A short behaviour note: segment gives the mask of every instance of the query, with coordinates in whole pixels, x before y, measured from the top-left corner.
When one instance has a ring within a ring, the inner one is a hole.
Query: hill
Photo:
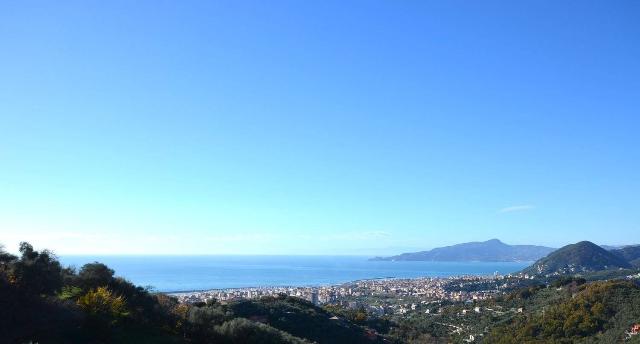
[[[499,262],[522,261],[534,261],[545,256],[554,250],[554,248],[530,245],[509,245],[504,243],[497,239],[494,239],[482,242],[472,242],[437,248],[427,251],[407,253],[389,257],[376,257],[371,260],[398,261],[484,261]]]
[[[333,314],[303,299],[287,296],[280,296],[276,297],[266,297],[256,300],[240,300],[232,303],[224,308],[226,312],[230,312],[236,317],[255,319],[277,329],[297,337],[319,343],[371,343],[382,342],[382,340],[368,337],[362,327],[357,326],[343,318],[336,320]]]
[[[603,270],[623,268],[631,268],[632,266],[623,258],[589,241],[584,241],[565,246],[540,259],[522,272],[541,275],[560,274],[566,274],[590,272]]]
[[[632,246],[626,246],[618,249],[612,250],[610,252],[617,255],[625,260],[634,266],[640,267],[640,245],[636,245]]]
[[[194,304],[180,303],[174,297],[150,292],[114,275],[114,270],[98,262],[83,265],[79,270],[64,268],[50,251],[35,251],[31,245],[22,242],[19,257],[9,254],[0,249],[0,337],[0,343],[103,343],[206,344],[210,343],[231,344],[258,343],[262,344],[277,343],[301,344],[310,343],[375,343],[383,341],[375,332],[331,313],[304,300],[287,296],[266,297],[258,300],[243,300],[221,303],[214,301]]]
[[[630,340],[626,332],[640,317],[640,286],[628,281],[602,281],[576,286],[565,286],[559,291],[554,288],[536,288],[525,300],[517,300],[518,306],[528,310],[500,323],[495,323],[489,334],[484,338],[483,343],[620,343],[638,343],[640,338]]]

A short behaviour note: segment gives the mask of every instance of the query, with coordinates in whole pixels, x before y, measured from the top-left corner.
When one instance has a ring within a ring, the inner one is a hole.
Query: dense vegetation
[[[474,342],[487,343],[622,343],[640,343],[640,336],[631,337],[626,334],[633,324],[640,323],[640,288],[635,282],[619,280],[590,282],[580,277],[562,276],[556,280],[546,283],[529,285],[499,298],[473,302],[441,303],[431,310],[431,315],[421,312],[399,316],[391,316],[394,326],[388,336],[402,343],[463,343],[473,336]]]
[[[543,275],[588,272],[621,268],[625,269],[632,268],[632,265],[622,257],[606,250],[597,245],[587,241],[583,241],[575,244],[565,246],[536,261],[532,266],[524,270],[526,273]]]
[[[619,249],[612,250],[611,252],[619,256],[627,261],[634,266],[640,267],[640,245],[635,245],[631,246],[627,246]]]
[[[543,302],[544,306],[533,311],[524,313],[511,319],[507,324],[495,327],[484,341],[490,343],[573,343],[579,342],[592,343],[618,343],[625,339],[625,332],[633,324],[640,320],[640,289],[637,285],[627,281],[603,281],[580,285],[576,290],[576,281],[572,282],[569,293],[564,296],[560,302]],[[542,288],[526,295],[530,298]]]
[[[372,331],[344,319],[332,320],[333,314],[304,300],[285,296],[273,297],[252,301],[239,301],[223,304],[212,302],[193,305],[181,303],[169,296],[151,292],[114,275],[114,271],[100,263],[85,264],[79,271],[63,267],[50,251],[35,251],[31,245],[22,242],[19,251],[21,256],[13,256],[0,249],[0,342],[5,343],[235,343],[381,343],[381,338]]]
[[[585,273],[510,280],[515,290],[502,297],[481,301],[455,302],[439,300],[428,306],[430,313],[422,311],[408,314],[387,314],[379,317],[368,313],[365,307],[352,308],[330,305],[321,308],[301,299],[287,296],[265,297],[258,300],[241,300],[225,303],[214,301],[195,304],[178,303],[175,298],[140,287],[114,275],[114,271],[99,262],[84,265],[78,270],[62,266],[50,251],[35,251],[30,244],[21,243],[18,256],[13,256],[0,248],[0,343],[6,343],[212,343],[412,343],[460,343],[474,335],[476,341],[490,343],[621,343],[632,324],[640,323],[640,287],[634,282],[616,279],[638,271],[616,269]],[[581,253],[591,245],[577,245],[582,249],[565,251],[568,260],[575,257],[571,252]],[[640,336],[635,336],[626,342],[640,343]],[[494,288],[480,283],[479,288]],[[398,302],[419,302],[415,299]],[[581,265],[592,260],[580,260]],[[605,278],[609,281],[593,281]]]

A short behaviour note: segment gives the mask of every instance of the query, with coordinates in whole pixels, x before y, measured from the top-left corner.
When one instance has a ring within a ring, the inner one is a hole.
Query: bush
[[[110,318],[114,322],[128,315],[127,307],[125,299],[121,296],[114,295],[110,290],[105,287],[98,287],[97,289],[89,291],[78,299],[77,305],[90,315]]]
[[[243,318],[237,318],[219,325],[214,330],[224,338],[225,342],[236,344],[254,343],[269,344],[289,343],[294,344],[310,343],[302,339],[290,335],[286,333],[264,324],[253,322]]]

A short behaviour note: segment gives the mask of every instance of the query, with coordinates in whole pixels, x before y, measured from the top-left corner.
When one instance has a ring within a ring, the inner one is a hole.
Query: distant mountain
[[[472,242],[437,248],[431,250],[411,253],[404,253],[399,255],[388,257],[376,257],[371,260],[394,261],[477,261],[498,262],[521,261],[534,261],[546,255],[555,250],[554,248],[530,245],[509,245],[504,243],[497,239],[494,239],[482,242]]]
[[[629,247],[640,246],[640,244],[626,244],[622,245],[598,245],[601,247],[605,249],[605,250],[612,251],[621,249]]]
[[[602,270],[624,268],[632,268],[631,264],[627,262],[627,260],[616,254],[606,250],[599,246],[589,241],[584,241],[565,246],[536,261],[533,265],[523,270],[523,272],[531,274],[547,275],[552,274],[566,274],[584,272],[590,272]]]
[[[620,249],[626,246],[624,245],[598,245],[601,247],[606,250],[610,251]]]
[[[625,246],[621,248],[609,251],[612,253],[624,259],[632,265],[636,267],[640,267],[640,245],[636,245],[632,246]]]

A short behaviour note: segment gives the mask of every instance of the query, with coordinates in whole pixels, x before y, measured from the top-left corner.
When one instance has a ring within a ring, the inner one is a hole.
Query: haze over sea
[[[60,256],[63,264],[79,268],[84,264],[95,261],[103,262],[116,271],[116,275],[123,277],[138,285],[151,286],[158,291],[167,292],[248,287],[281,286],[308,286],[338,284],[360,279],[389,278],[443,277],[469,274],[478,275],[485,275],[497,272],[503,274],[518,271],[527,266],[531,262],[441,262],[419,261],[370,261],[364,256],[242,256],[237,255],[181,256],[114,256],[78,256]]]

